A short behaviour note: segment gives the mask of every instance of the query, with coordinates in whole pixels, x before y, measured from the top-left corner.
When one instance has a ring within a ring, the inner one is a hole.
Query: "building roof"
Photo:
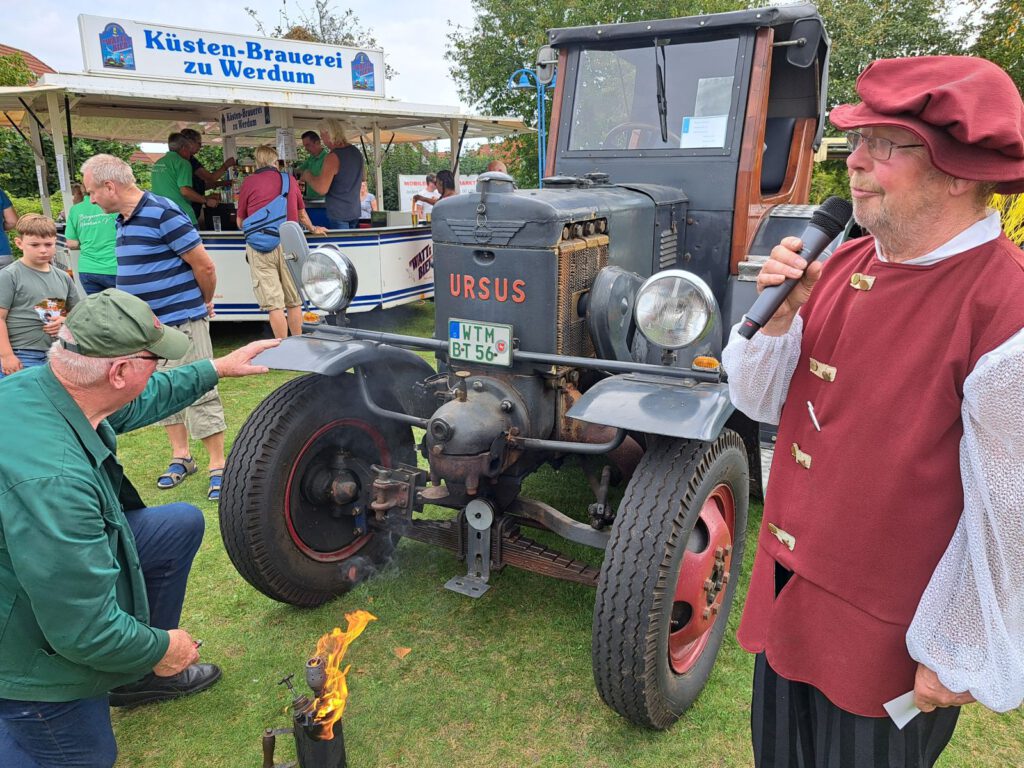
[[[141,150],[136,150],[129,158],[129,163],[140,163],[150,165],[154,164],[167,153],[160,152],[145,152]]]
[[[35,56],[28,52],[11,46],[0,43],[0,56],[16,55],[21,57],[29,69],[37,78],[44,74],[57,72]]]

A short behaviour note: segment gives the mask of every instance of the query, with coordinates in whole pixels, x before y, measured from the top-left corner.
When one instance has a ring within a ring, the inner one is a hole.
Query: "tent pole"
[[[378,203],[378,210],[384,211],[383,177],[382,172],[383,155],[381,149],[381,132],[378,124],[375,120],[373,123],[373,139],[374,175],[376,195]]]
[[[31,144],[35,158],[36,175],[43,215],[52,218],[52,212],[47,181],[48,169],[41,139],[41,133],[38,121],[29,122]]]
[[[56,92],[47,92],[47,105],[51,135],[53,142],[57,172],[63,200],[63,207],[66,219],[72,203],[72,196],[70,190],[70,180],[68,170],[64,132],[60,117],[60,106]]]

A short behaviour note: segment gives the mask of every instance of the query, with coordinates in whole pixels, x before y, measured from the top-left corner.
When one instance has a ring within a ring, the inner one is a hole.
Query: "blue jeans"
[[[360,221],[356,219],[348,221],[339,221],[329,220],[330,229],[344,230],[357,229]]]
[[[0,699],[0,764],[7,768],[110,768],[114,763],[117,753],[111,722],[107,695],[93,698],[68,702],[30,702]]]
[[[4,768],[57,768],[109,768],[117,755],[111,724],[107,696],[64,702],[30,702],[0,699],[0,765]],[[176,629],[180,617],[188,574],[203,537],[205,523],[201,510],[181,502],[125,512],[135,538],[145,581],[150,610],[150,625],[164,629]]]
[[[47,352],[42,350],[22,349],[14,349],[14,354],[21,362],[24,368],[28,368],[45,365],[47,362]],[[4,378],[5,375],[0,368],[0,379]]]
[[[103,274],[97,273],[89,273],[79,272],[78,276],[86,295],[91,295],[100,292],[105,289],[116,287],[116,275]]]

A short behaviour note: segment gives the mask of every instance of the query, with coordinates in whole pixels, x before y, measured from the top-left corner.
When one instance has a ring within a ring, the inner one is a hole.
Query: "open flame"
[[[345,614],[348,629],[343,633],[338,626],[320,638],[317,643],[316,656],[323,660],[326,677],[326,683],[312,704],[316,714],[315,721],[320,728],[322,741],[333,739],[333,725],[341,718],[347,702],[348,691],[346,678],[350,665],[341,670],[340,666],[348,647],[364,630],[370,621],[377,620],[375,616],[366,611],[360,610]]]

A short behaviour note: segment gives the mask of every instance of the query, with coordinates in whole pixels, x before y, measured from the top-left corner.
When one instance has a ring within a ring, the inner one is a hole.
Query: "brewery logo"
[[[121,25],[114,23],[109,23],[99,35],[100,48],[104,67],[125,70],[136,70],[132,39],[125,31]]]
[[[374,70],[374,65],[368,56],[364,53],[360,52],[354,58],[351,65],[352,88],[356,90],[367,91],[375,91]]]

